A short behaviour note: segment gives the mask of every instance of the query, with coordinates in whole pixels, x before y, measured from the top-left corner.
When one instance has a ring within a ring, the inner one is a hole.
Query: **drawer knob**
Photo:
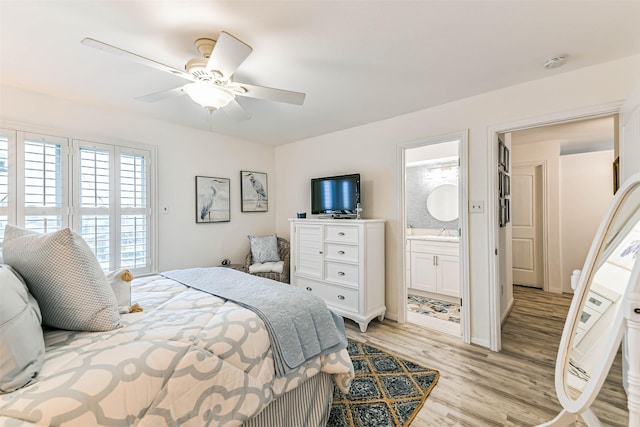
[[[345,252],[341,250],[342,251],[338,251],[339,256],[340,255],[344,255],[345,253]]]
[[[308,291],[312,291],[312,288],[310,287],[306,287],[307,292]]]
[[[345,274],[345,273],[341,271],[337,273],[339,274],[337,275],[344,276]]]
[[[338,299],[343,300],[346,298],[342,295],[338,295]]]
[[[339,232],[338,234],[339,236],[343,236],[346,234],[343,232]]]
[[[640,314],[640,308],[635,308],[634,311],[634,313],[639,314]]]
[[[323,254],[323,251],[319,251],[319,254]]]

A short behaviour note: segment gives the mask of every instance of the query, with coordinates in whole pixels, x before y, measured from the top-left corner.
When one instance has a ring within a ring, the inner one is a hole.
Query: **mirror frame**
[[[557,356],[555,372],[555,383],[556,393],[561,404],[565,411],[576,415],[590,412],[589,408],[597,396],[607,376],[620,345],[625,329],[630,295],[635,291],[640,273],[640,261],[636,261],[632,270],[628,285],[622,300],[622,305],[616,316],[602,355],[598,361],[591,377],[578,399],[572,399],[568,392],[567,375],[569,360],[575,337],[575,333],[588,293],[589,285],[599,266],[597,264],[599,255],[604,251],[602,247],[616,215],[632,190],[640,191],[640,173],[631,177],[618,191],[611,202],[601,222],[589,251],[573,297],[565,324]]]

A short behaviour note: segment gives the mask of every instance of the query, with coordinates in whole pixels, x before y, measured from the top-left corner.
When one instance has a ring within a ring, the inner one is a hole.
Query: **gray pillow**
[[[45,350],[41,320],[41,314],[36,300],[30,295],[22,278],[8,265],[0,265],[0,393],[11,392],[35,381],[36,376],[43,365]]]
[[[61,329],[84,331],[105,331],[117,328],[121,324],[116,298],[95,256],[82,237],[68,228],[49,234],[42,234],[9,225],[5,229],[3,248],[4,262],[13,266],[25,279],[29,290],[40,304],[44,324]]]
[[[277,238],[275,234],[262,237],[248,236],[250,242],[251,248],[252,262],[254,263],[275,262],[280,261],[277,243]]]

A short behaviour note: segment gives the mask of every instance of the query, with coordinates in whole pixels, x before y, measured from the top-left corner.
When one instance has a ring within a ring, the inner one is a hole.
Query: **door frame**
[[[486,207],[487,211],[488,228],[487,251],[495,255],[488,265],[489,291],[489,348],[493,351],[501,351],[501,346],[500,277],[498,253],[500,249],[498,234],[498,190],[497,173],[498,157],[498,134],[562,123],[566,123],[606,116],[619,113],[624,101],[615,102],[557,113],[552,113],[540,116],[489,126],[487,130],[487,186],[488,190]]]
[[[549,284],[548,251],[548,238],[547,234],[548,230],[548,199],[547,184],[548,180],[547,173],[547,160],[541,160],[539,161],[522,162],[511,164],[510,166],[511,170],[518,167],[541,167],[541,171],[542,203],[542,247],[543,277],[543,291],[548,292],[549,290]]]
[[[398,204],[397,205],[398,216],[402,228],[398,234],[399,248],[398,261],[399,265],[398,282],[402,284],[397,307],[398,323],[406,323],[407,313],[407,307],[406,246],[407,242],[406,235],[405,164],[406,159],[405,150],[455,140],[459,140],[458,154],[459,158],[458,195],[460,236],[459,240],[460,250],[460,286],[462,303],[461,318],[461,330],[463,343],[471,344],[470,286],[469,281],[469,239],[468,204],[468,128],[461,131],[399,143],[396,150]]]

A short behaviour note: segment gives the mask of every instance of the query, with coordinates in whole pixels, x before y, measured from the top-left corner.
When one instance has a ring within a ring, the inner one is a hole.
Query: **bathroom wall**
[[[443,184],[452,184],[457,185],[458,181],[458,170],[457,161],[454,160],[455,164],[451,164],[451,159],[446,160],[437,160],[425,162],[417,162],[413,164],[408,164],[406,168],[406,199],[407,225],[414,229],[450,229],[454,230],[459,228],[459,223],[458,219],[446,222],[440,221],[434,218],[429,212],[427,208],[427,199],[431,192],[437,187]]]

